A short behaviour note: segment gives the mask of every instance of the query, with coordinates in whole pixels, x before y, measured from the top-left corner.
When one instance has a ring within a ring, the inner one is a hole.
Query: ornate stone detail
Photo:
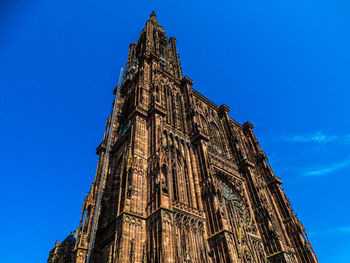
[[[127,223],[135,225],[142,228],[142,222],[139,218],[129,215],[125,215],[123,219],[123,223]]]
[[[274,175],[266,157],[253,133],[253,125],[249,122],[241,125],[228,116],[229,108],[224,105],[219,107],[192,88],[193,80],[183,76],[175,38],[168,38],[153,12],[141,33],[137,43],[131,43],[124,77],[116,110],[117,118],[114,124],[108,117],[105,135],[97,151],[99,158],[95,179],[83,205],[80,223],[74,235],[62,242],[58,242],[50,253],[49,262],[81,263],[86,261],[86,252],[90,242],[94,241],[92,253],[94,263],[111,262],[201,262],[206,263],[219,262],[266,263],[268,258],[271,262],[300,262],[317,263],[316,257],[303,227],[296,217],[280,185],[282,181]],[[109,156],[108,167],[103,168],[106,151],[106,143],[110,134],[114,143]],[[101,206],[97,207],[98,190],[103,188]],[[102,170],[107,170],[106,178],[100,188]],[[100,211],[99,217],[94,217],[94,211]],[[96,225],[98,231],[92,231]]]

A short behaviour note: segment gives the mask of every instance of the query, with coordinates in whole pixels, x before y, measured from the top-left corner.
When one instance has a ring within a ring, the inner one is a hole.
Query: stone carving
[[[272,262],[299,262],[318,263],[302,226],[296,217],[280,185],[281,181],[275,176],[253,132],[253,125],[248,122],[241,125],[228,116],[229,109],[226,105],[218,106],[192,88],[193,80],[183,76],[175,38],[167,38],[153,11],[137,42],[130,45],[128,60],[117,107],[117,120],[114,124],[108,117],[106,133],[97,151],[99,158],[95,179],[83,205],[80,223],[74,235],[61,243],[57,243],[50,253],[48,262],[85,262],[88,243],[94,241],[92,253],[94,263],[111,262],[199,262],[203,263],[222,262],[267,262],[267,258]],[[114,143],[109,156],[106,179],[103,186],[101,206],[97,207],[97,199],[106,149],[106,143],[109,133],[114,135]],[[97,225],[95,240],[91,237],[95,232],[90,230]],[[94,211],[100,211],[99,217],[94,217]],[[92,223],[97,218],[98,222],[93,227]]]

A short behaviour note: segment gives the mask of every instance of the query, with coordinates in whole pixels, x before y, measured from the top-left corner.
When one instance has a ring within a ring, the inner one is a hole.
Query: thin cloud
[[[303,175],[306,176],[322,176],[327,174],[344,168],[350,165],[350,159],[349,159],[342,162],[331,164],[330,166],[315,170],[305,172]]]
[[[277,157],[277,153],[275,152],[273,152],[269,154],[269,161],[271,165],[272,165],[281,161],[282,159]]]
[[[313,134],[296,135],[288,136],[282,136],[281,140],[285,142],[298,142],[302,143],[305,142],[326,143],[333,142],[350,143],[350,134],[342,135],[330,135],[325,134],[321,131],[319,131]]]
[[[350,234],[350,226],[339,226],[341,227],[337,227],[314,231],[309,232],[309,236],[310,236],[317,237],[315,236],[322,237],[327,237],[334,236],[345,235]]]

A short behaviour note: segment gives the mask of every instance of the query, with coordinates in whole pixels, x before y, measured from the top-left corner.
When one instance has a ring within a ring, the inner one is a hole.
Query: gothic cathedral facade
[[[253,125],[248,122],[241,125],[229,117],[229,107],[225,105],[218,106],[192,88],[192,79],[183,76],[174,37],[167,38],[153,11],[140,35],[137,44],[131,44],[116,111],[114,124],[108,118],[104,140],[97,149],[99,160],[95,179],[84,201],[79,228],[61,243],[57,242],[47,262],[86,263],[94,215],[109,131],[113,139],[106,174],[96,236],[90,262],[99,263],[133,262],[138,263],[175,263],[190,262],[194,263],[277,262],[311,263],[318,262],[303,226],[297,218],[281,186],[281,181],[273,172],[266,157],[253,133]]]

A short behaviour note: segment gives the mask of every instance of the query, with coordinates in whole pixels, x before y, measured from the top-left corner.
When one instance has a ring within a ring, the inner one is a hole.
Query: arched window
[[[176,126],[176,108],[175,97],[173,93],[171,93],[171,97],[172,111],[172,124],[175,128]]]
[[[161,171],[161,180],[162,190],[164,193],[168,193],[168,180],[167,169],[166,165],[163,165]]]
[[[184,124],[183,115],[183,109],[181,100],[180,95],[178,92],[177,97],[177,103],[179,112],[178,113],[179,121],[178,119],[179,123],[179,128],[182,129],[183,129],[183,122]]]
[[[200,123],[201,127],[206,134],[208,135],[209,134],[208,131],[208,125],[206,120],[203,115],[200,115]]]
[[[176,163],[176,159],[174,154],[172,152],[171,157],[171,172],[172,176],[173,192],[173,198],[176,202],[177,201],[179,200],[178,183],[177,172]]]
[[[224,183],[222,183],[223,195],[224,198],[227,205],[230,202],[232,202],[234,206],[236,211],[238,212],[239,216],[243,219],[244,214],[242,205],[237,195],[230,186],[229,186]]]
[[[220,134],[221,134],[218,128],[215,123],[211,122],[209,126],[209,133],[210,139],[212,146],[212,150],[220,154],[223,154],[223,148]]]

